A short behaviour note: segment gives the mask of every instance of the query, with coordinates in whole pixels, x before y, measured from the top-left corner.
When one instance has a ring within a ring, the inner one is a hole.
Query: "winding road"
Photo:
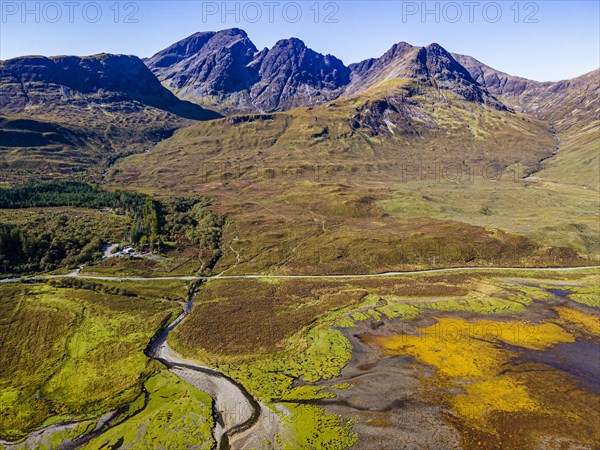
[[[22,277],[13,277],[0,280],[0,283],[43,280],[77,278],[104,281],[167,281],[171,280],[192,281],[251,279],[345,279],[378,278],[413,275],[453,272],[478,271],[515,271],[538,272],[542,271],[561,272],[567,272],[596,269],[600,269],[600,266],[552,267],[498,267],[474,266],[430,269],[411,271],[396,271],[371,274],[291,275],[266,275],[258,274],[236,275],[196,276],[175,276],[153,277],[127,276],[101,276],[80,274],[80,268],[69,274]]]

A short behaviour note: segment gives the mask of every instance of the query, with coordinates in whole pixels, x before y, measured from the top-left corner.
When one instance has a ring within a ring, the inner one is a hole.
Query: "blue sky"
[[[542,81],[570,78],[598,68],[600,64],[600,1],[497,1],[416,2],[404,1],[271,1],[239,2],[203,1],[80,1],[26,2],[1,0],[0,59],[29,54],[51,55],[64,54],[84,55],[105,52],[148,56],[194,32],[237,27],[245,29],[257,47],[271,46],[279,39],[295,36],[304,40],[308,46],[322,53],[330,53],[342,59],[346,64],[381,55],[395,42],[405,41],[415,45],[426,45],[435,41],[453,52],[470,55],[495,68],[512,74]]]

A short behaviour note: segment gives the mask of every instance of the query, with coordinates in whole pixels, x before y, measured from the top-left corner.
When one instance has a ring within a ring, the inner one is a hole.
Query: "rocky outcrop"
[[[358,94],[389,81],[404,79],[413,80],[419,85],[436,88],[441,91],[449,91],[468,101],[482,104],[486,103],[500,109],[504,108],[478,81],[473,78],[467,69],[463,66],[448,52],[438,44],[434,43],[426,47],[415,47],[405,42],[401,42],[393,46],[381,58],[367,60],[350,66],[352,73],[351,82],[346,90],[346,94]]]
[[[231,29],[218,32],[197,33],[161,51],[145,61],[148,67],[152,70],[159,80],[183,98],[195,98],[206,96],[235,93],[247,89],[257,81],[257,69],[249,64],[253,61],[257,50],[244,31],[237,29]]]

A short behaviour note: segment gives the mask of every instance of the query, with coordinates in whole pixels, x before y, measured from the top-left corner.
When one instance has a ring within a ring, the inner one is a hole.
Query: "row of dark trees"
[[[66,206],[96,209],[110,208],[123,214],[129,214],[133,216],[133,227],[129,230],[127,239],[137,244],[146,235],[149,241],[153,243],[158,234],[158,203],[146,195],[121,191],[112,192],[99,190],[99,189],[83,182],[65,181],[50,183],[36,184],[5,189],[0,189],[0,208],[9,209],[39,207],[51,207]]]
[[[2,273],[28,272],[42,270],[53,270],[62,266],[75,266],[92,260],[101,256],[101,251],[106,238],[111,232],[106,229],[98,230],[98,222],[91,222],[62,215],[49,217],[26,224],[0,224],[0,261]]]
[[[203,197],[189,197],[172,199],[160,202],[146,195],[121,191],[109,192],[85,183],[69,181],[22,186],[0,190],[0,208],[10,209],[40,207],[57,207],[64,206],[108,210],[131,217],[131,224],[124,237],[135,245],[146,245],[154,249],[162,249],[166,242],[184,240],[201,249],[215,250],[220,248],[225,217],[212,211],[210,199]],[[78,264],[98,258],[106,238],[93,229],[87,229],[85,224],[75,227],[66,216],[58,219],[65,221],[63,225],[52,222],[31,224],[27,226],[0,223],[0,262],[5,272],[53,269],[62,265]]]

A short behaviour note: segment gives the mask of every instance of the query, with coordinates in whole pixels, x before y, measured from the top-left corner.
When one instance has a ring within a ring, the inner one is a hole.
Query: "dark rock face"
[[[461,96],[466,100],[479,103],[483,103],[485,93],[479,83],[473,79],[469,72],[453,58],[451,54],[449,53],[438,44],[434,43],[420,50],[418,58],[426,69],[431,78],[438,88],[453,91]]]
[[[259,73],[259,81],[252,87],[251,96],[254,100],[254,104],[261,110],[270,111],[285,109],[301,106],[313,106],[330,100],[339,96],[342,92],[344,86],[348,84],[351,71],[338,59],[330,55],[322,55],[306,47],[302,41],[294,38],[277,42],[273,48],[260,56]]]
[[[183,40],[176,43],[146,60],[148,66],[163,83],[183,97],[198,97],[208,95],[217,95],[221,93],[234,93],[248,88],[257,81],[257,72],[255,68],[249,66],[257,50],[244,31],[237,29],[231,29],[218,32],[197,33]]]
[[[474,79],[488,90],[492,94],[498,96],[508,95],[509,97],[518,96],[528,90],[532,85],[540,83],[523,78],[509,75],[486,66],[475,59],[469,56],[455,54],[454,57],[467,69]]]
[[[214,106],[224,112],[268,112],[286,110],[294,107],[316,105],[337,97],[349,82],[350,70],[338,59],[329,55],[322,55],[310,49],[299,39],[280,40],[272,49],[264,49],[259,52],[243,30],[232,29],[218,32],[198,33],[177,43],[146,60],[148,66],[164,84],[179,96],[204,104]]]
[[[358,111],[351,119],[349,123],[353,130],[358,130],[370,136],[377,136],[395,134],[401,135],[405,137],[414,137],[420,135],[413,123],[411,108],[414,104],[410,100],[400,96],[390,96],[385,99],[370,100],[364,106],[360,107]]]
[[[374,58],[370,58],[360,62],[351,64],[348,66],[351,71],[351,78],[363,78],[369,71],[378,60],[378,59]]]
[[[420,54],[424,54],[424,61],[429,73],[434,74],[438,80],[445,80],[460,79],[471,84],[477,84],[465,67],[458,63],[451,54],[438,44],[434,43],[420,50]]]
[[[131,108],[135,109],[132,103],[138,103],[142,107],[156,108],[182,117],[201,120],[218,116],[197,106],[180,100],[169,91],[165,89],[139,58],[132,56],[102,54],[88,57],[63,56],[50,58],[35,56],[22,57],[0,62],[0,95],[3,100],[2,108],[4,113],[17,114],[25,110],[44,114],[57,109],[71,108],[73,113],[77,113],[77,108],[87,108],[96,105],[113,105],[128,103]]]

